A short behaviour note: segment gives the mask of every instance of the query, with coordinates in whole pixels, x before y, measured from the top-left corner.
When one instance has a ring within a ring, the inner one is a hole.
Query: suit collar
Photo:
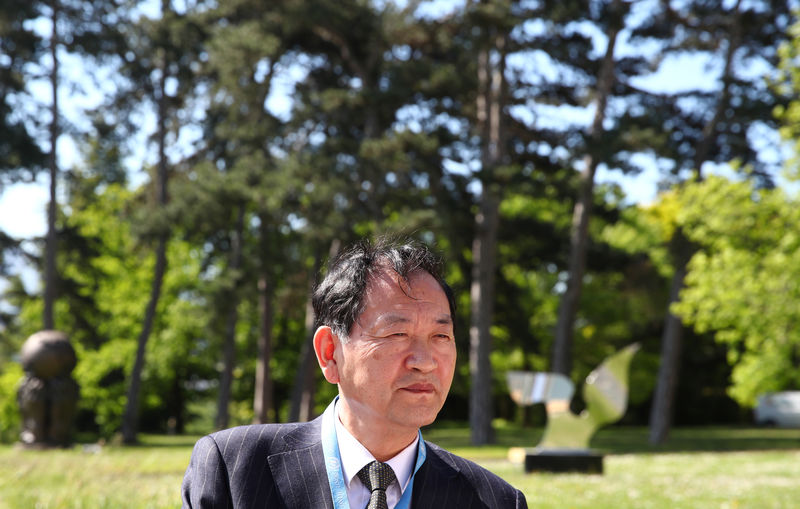
[[[321,431],[322,415],[309,422],[297,424],[294,429],[286,433],[283,438],[286,449],[286,451],[310,447],[321,442]]]
[[[426,474],[440,477],[444,480],[449,480],[457,477],[460,473],[460,467],[450,458],[448,454],[443,454],[443,450],[438,446],[427,441],[425,441],[427,452],[426,462],[421,469],[427,465]]]

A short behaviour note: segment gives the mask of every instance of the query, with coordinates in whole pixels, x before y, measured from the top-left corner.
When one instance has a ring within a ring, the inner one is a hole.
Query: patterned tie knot
[[[385,491],[390,484],[396,480],[394,472],[388,464],[373,461],[362,468],[357,475],[370,492],[377,490]]]

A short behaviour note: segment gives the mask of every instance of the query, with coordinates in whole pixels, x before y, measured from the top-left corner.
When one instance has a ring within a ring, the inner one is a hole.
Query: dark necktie
[[[386,494],[386,489],[396,478],[392,468],[387,464],[373,461],[362,468],[357,475],[361,481],[371,493],[370,499],[366,509],[388,509]]]

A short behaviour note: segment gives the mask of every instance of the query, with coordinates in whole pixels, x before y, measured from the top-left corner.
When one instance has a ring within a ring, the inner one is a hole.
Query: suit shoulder
[[[476,463],[472,461],[452,453],[430,442],[426,442],[426,447],[452,466],[474,484],[477,481],[487,480],[491,484],[514,490],[513,487],[500,477]]]
[[[252,440],[261,437],[274,437],[284,435],[296,429],[301,423],[289,423],[279,424],[257,424],[237,426],[212,433],[208,436],[218,443],[223,443],[232,440],[246,438]]]
[[[436,445],[426,441],[426,445],[430,456],[436,457],[456,471],[472,486],[482,500],[491,500],[509,502],[515,501],[515,505],[509,507],[525,507],[525,499],[523,494],[502,478],[474,462],[454,454]]]
[[[244,453],[271,453],[276,446],[280,448],[284,443],[282,439],[298,427],[298,423],[288,424],[262,424],[239,426],[215,432],[202,438],[198,443],[212,441],[222,456],[226,458]]]

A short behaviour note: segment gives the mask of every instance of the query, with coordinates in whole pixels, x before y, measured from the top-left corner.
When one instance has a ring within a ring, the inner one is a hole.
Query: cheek
[[[440,360],[447,365],[454,364],[456,359],[457,352],[455,344],[456,343],[450,342],[443,344],[439,346],[437,350]]]
[[[368,383],[372,380],[381,379],[389,370],[388,360],[392,356],[379,349],[374,349],[367,352],[363,352],[358,356],[353,359],[351,368],[356,375],[363,381]]]
[[[444,353],[441,358],[440,366],[444,373],[451,377],[453,375],[455,368],[457,355],[455,345],[451,345],[451,347],[447,349]]]

